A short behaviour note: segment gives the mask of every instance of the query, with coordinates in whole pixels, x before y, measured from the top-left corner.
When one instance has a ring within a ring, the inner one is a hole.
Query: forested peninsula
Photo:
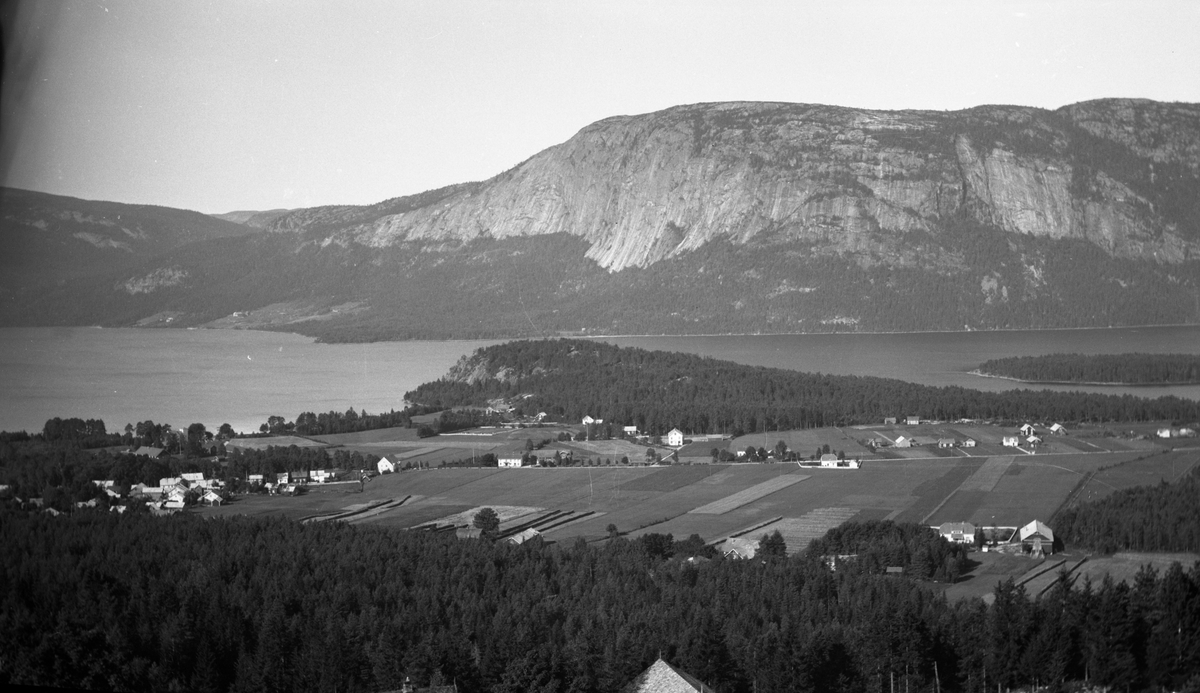
[[[935,387],[876,377],[826,375],[743,365],[690,354],[647,350],[579,339],[515,341],[483,348],[459,361],[447,376],[406,393],[406,399],[431,409],[487,405],[490,400],[506,399],[521,415],[534,416],[543,411],[555,420],[579,420],[586,415],[660,434],[674,427],[695,434],[722,432],[737,435],[762,431],[877,423],[888,417],[918,416],[926,419],[1037,420],[1085,422],[1171,420],[1200,420],[1200,402],[1171,396],[1154,399],[1075,392],[1020,391],[986,392],[959,387]]]
[[[989,360],[981,364],[977,370],[980,375],[999,377],[1034,383],[1154,385],[1200,384],[1200,356],[1189,354],[1147,354],[1143,353],[1101,354],[1056,353],[1047,355],[1011,357]]]

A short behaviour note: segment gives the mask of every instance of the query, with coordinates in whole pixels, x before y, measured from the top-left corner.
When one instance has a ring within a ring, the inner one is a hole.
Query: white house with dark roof
[[[976,526],[969,522],[945,522],[937,528],[940,535],[948,541],[963,544],[970,544],[974,539],[976,530]]]
[[[684,433],[677,428],[673,428],[667,435],[666,440],[669,447],[681,447],[684,443]]]
[[[519,468],[523,466],[523,454],[512,452],[508,452],[498,455],[498,466],[502,468]]]

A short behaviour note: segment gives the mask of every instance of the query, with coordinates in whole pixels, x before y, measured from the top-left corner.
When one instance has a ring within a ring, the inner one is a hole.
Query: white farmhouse
[[[667,435],[666,439],[668,447],[682,447],[684,443],[684,436],[683,432],[676,428],[673,428]]]

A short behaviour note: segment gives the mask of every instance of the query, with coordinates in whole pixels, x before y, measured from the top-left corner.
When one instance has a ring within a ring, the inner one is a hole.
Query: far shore
[[[949,330],[872,331],[842,330],[799,332],[687,333],[682,334],[668,333],[613,334],[559,331],[538,336],[523,335],[478,337],[420,338],[379,339],[366,341],[327,342],[320,337],[284,329],[285,325],[274,326],[266,325],[251,327],[201,325],[191,326],[167,326],[163,325],[143,326],[131,325],[106,327],[101,325],[19,325],[0,327],[0,329],[44,328],[58,328],[69,327],[101,329],[176,330],[190,330],[245,331],[290,334],[311,339],[316,343],[331,344],[358,344],[392,342],[504,342],[525,339],[552,338],[573,338],[598,340],[636,338],[679,338],[812,336],[827,335],[878,335],[1000,333],[1041,332],[1069,332],[1073,331],[1200,327],[1200,323],[1185,322],[1160,324],[1021,328],[992,328]],[[1095,383],[1099,385],[1132,385],[1124,383]],[[1065,382],[1048,384],[1090,384]],[[1172,385],[1196,384],[1200,383],[1168,383]],[[1020,382],[1041,382],[1016,380]]]

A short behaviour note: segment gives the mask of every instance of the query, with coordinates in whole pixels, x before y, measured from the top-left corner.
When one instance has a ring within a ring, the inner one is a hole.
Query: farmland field
[[[1110,460],[1111,465],[1097,472],[1085,485],[1073,501],[1082,502],[1099,500],[1118,490],[1143,485],[1150,485],[1178,480],[1200,464],[1200,454],[1194,450],[1185,451],[1165,451],[1161,453],[1142,456],[1126,461]]]
[[[604,539],[610,523],[629,538],[656,531],[683,537],[696,533],[710,543],[773,520],[793,551],[802,549],[813,529],[830,518],[891,519],[936,524],[952,520],[1017,527],[1034,519],[1046,521],[1088,474],[1099,471],[1086,489],[1106,489],[1156,481],[1198,464],[1194,451],[1147,456],[1145,452],[1099,453],[1097,445],[1118,441],[1096,429],[1094,438],[1058,437],[1035,454],[999,447],[1000,438],[1012,432],[997,426],[958,423],[821,429],[760,434],[732,441],[731,447],[772,447],[780,440],[804,454],[826,445],[864,459],[862,470],[799,469],[795,464],[737,464],[656,466],[608,465],[543,469],[450,468],[403,472],[381,476],[363,486],[311,487],[309,493],[296,497],[244,497],[220,507],[195,510],[203,515],[278,514],[294,518],[335,513],[358,504],[414,497],[408,502],[356,519],[356,523],[408,528],[487,506],[508,506],[573,512],[572,521],[546,531],[547,540]],[[411,440],[411,429],[389,429],[321,438],[343,446],[434,466],[445,459],[468,459],[483,452],[522,447],[524,439],[553,437],[557,429],[497,429]],[[975,438],[978,448],[883,450],[875,456],[864,444],[868,439],[893,440],[898,436]],[[644,448],[624,441],[555,442],[545,450],[574,450],[577,457],[617,459],[628,450],[644,457]],[[902,451],[904,459],[884,457]],[[1081,447],[1099,454],[1079,453]]]

